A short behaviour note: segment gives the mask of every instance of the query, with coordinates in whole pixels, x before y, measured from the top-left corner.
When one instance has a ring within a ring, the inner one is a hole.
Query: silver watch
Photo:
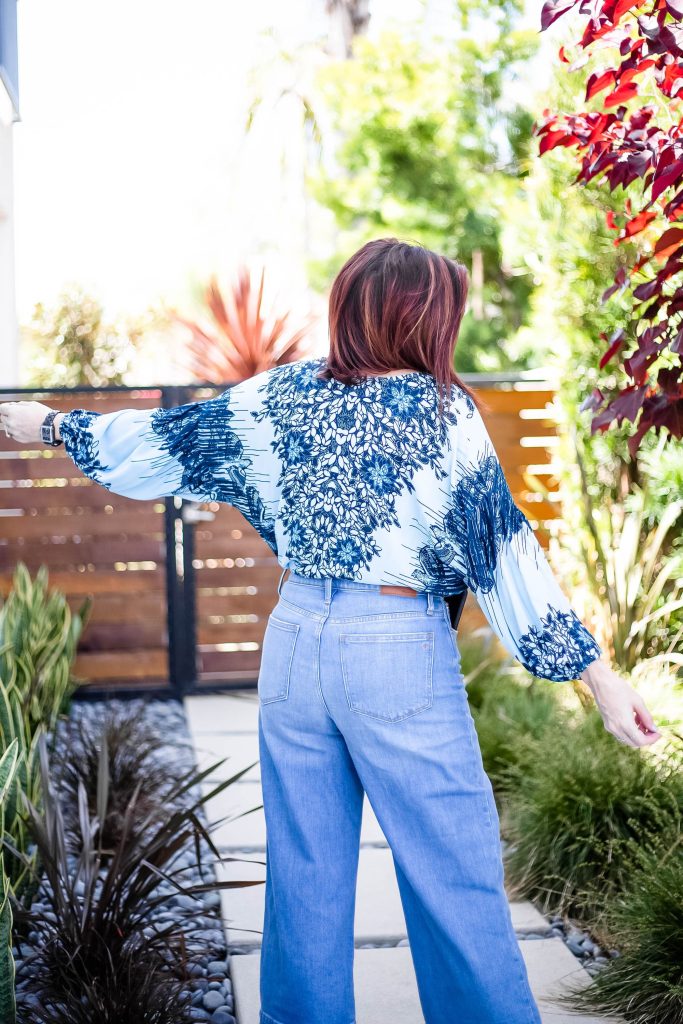
[[[42,442],[55,447],[60,445],[64,442],[56,437],[53,422],[55,418],[58,414],[58,410],[51,410],[47,415],[41,426],[40,430]]]

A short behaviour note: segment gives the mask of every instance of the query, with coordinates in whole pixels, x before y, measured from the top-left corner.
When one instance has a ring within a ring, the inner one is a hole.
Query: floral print
[[[76,409],[63,418],[61,428],[67,452],[86,475],[115,493],[142,499],[173,495],[188,499],[226,502],[237,508],[277,555],[279,563],[305,576],[346,578],[374,584],[401,584],[445,596],[471,591],[503,645],[533,674],[555,681],[575,679],[602,651],[578,618],[556,580],[526,516],[516,505],[481,416],[469,395],[454,384],[445,410],[440,415],[437,384],[430,374],[414,371],[394,376],[362,378],[353,386],[319,377],[325,358],[306,358],[272,368],[229,388],[215,399],[167,409],[125,410],[104,415]]]
[[[334,380],[325,382],[316,376],[324,361],[316,358],[299,363],[293,373],[287,365],[270,374],[261,387],[262,403],[251,414],[257,422],[268,418],[274,429],[272,447],[280,468],[277,482],[281,495],[278,517],[289,540],[284,554],[297,565],[297,571],[304,576],[335,575],[358,579],[380,552],[379,531],[400,526],[396,511],[396,499],[401,493],[414,491],[413,477],[422,466],[429,467],[438,481],[447,474],[443,466],[444,449],[448,444],[448,425],[457,422],[452,413],[440,419],[433,377],[416,372],[402,377],[369,378],[361,385],[346,386]]]
[[[580,621],[572,608],[567,613],[549,605],[548,614],[541,618],[541,627],[532,626],[519,640],[519,658],[523,665],[533,674],[543,678],[576,679],[585,666],[600,655],[601,651],[597,643]]]

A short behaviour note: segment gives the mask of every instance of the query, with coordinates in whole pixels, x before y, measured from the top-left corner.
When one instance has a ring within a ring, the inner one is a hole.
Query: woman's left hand
[[[17,402],[0,402],[0,429],[4,429],[7,435],[18,442],[27,443],[41,441],[40,428],[47,415],[51,410],[49,406],[36,401],[21,401]]]

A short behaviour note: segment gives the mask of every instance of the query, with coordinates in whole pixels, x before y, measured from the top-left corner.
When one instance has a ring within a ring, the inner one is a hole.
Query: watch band
[[[44,443],[55,447],[63,444],[62,439],[56,439],[53,422],[55,418],[58,414],[59,410],[51,410],[47,415],[41,426],[41,439]]]

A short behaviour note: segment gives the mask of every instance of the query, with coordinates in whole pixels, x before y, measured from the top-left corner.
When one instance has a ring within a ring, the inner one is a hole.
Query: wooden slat
[[[141,648],[162,648],[167,646],[168,638],[165,622],[158,620],[148,620],[139,616],[135,620],[132,615],[128,622],[119,621],[112,623],[97,623],[90,619],[84,631],[79,647],[80,652],[118,651]]]
[[[215,625],[204,619],[200,623],[197,632],[198,644],[214,644],[252,642],[261,643],[265,630],[267,617],[274,605],[271,601],[268,607],[263,609],[264,614],[255,622],[226,622]]]
[[[133,595],[155,591],[165,591],[165,570],[161,568],[154,570],[146,570],[113,572],[109,571],[81,572],[49,571],[49,586],[67,595],[79,596],[109,594]],[[3,571],[0,575],[0,593],[7,594],[11,586],[12,574]]]
[[[256,594],[247,593],[245,587],[241,593],[239,588],[235,588],[236,592],[223,595],[212,593],[200,592],[196,597],[197,611],[199,618],[228,614],[241,615],[254,613],[257,609],[257,614],[262,614],[261,610],[270,604],[270,608],[275,602],[276,593],[275,588],[269,587],[264,589],[260,588]]]
[[[56,544],[50,538],[37,541],[33,539],[23,544],[17,541],[10,546],[0,543],[0,571],[14,569],[18,560],[23,560],[30,569],[48,559],[52,568],[58,569],[88,565],[99,570],[109,568],[113,570],[115,562],[154,562],[163,565],[165,560],[165,543],[164,539],[119,537],[104,539],[99,537],[86,539],[79,543],[72,541]]]
[[[141,618],[151,623],[157,623],[159,630],[166,631],[167,610],[165,589],[157,592],[137,593],[133,602],[126,594],[99,593],[92,606],[88,628],[95,624],[115,624],[133,622]],[[75,608],[81,599],[73,596],[69,598],[69,603]]]
[[[196,586],[204,590],[230,586],[247,586],[251,584],[266,588],[269,584],[275,593],[281,569],[274,557],[272,563],[247,567],[226,568],[222,567],[213,569],[207,568],[199,568],[195,569]]]
[[[556,394],[554,390],[543,389],[533,390],[516,390],[481,388],[476,388],[476,395],[491,408],[491,413],[482,412],[484,419],[492,413],[509,414],[518,414],[520,409],[544,409],[555,400]]]
[[[75,660],[74,674],[92,682],[101,682],[105,680],[137,680],[143,683],[150,679],[168,679],[168,656],[166,648],[152,649],[154,648],[119,651],[80,652]]]
[[[136,535],[145,534],[160,536],[164,529],[164,514],[142,509],[137,516],[126,513],[107,515],[96,517],[86,514],[50,516],[45,514],[18,516],[0,516],[0,537],[9,540],[20,538],[60,537],[71,538],[75,535],[103,537],[128,534]]]
[[[261,537],[250,537],[234,538],[230,533],[219,531],[213,533],[203,530],[195,536],[195,557],[204,560],[210,558],[225,558],[252,557],[265,558],[271,550]]]

